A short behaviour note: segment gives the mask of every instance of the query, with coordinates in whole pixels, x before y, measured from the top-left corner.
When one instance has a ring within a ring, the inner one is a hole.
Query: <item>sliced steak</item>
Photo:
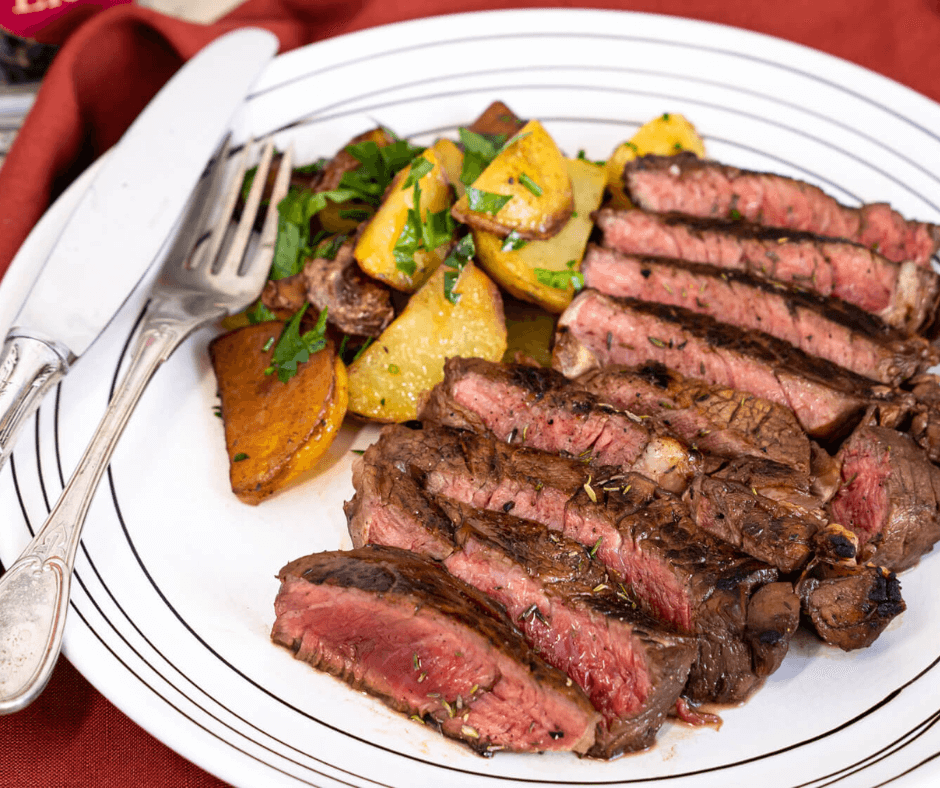
[[[589,557],[598,559],[615,578],[630,585],[645,612],[699,638],[699,655],[692,668],[686,690],[691,700],[733,702],[747,697],[786,653],[788,641],[778,643],[774,662],[763,658],[758,668],[746,635],[748,599],[761,585],[777,580],[778,570],[743,554],[696,527],[689,518],[683,503],[639,474],[591,468],[578,461],[503,443],[469,432],[431,425],[418,430],[396,425],[385,428],[374,449],[400,469],[424,474],[426,490],[487,510],[502,511],[540,523],[583,545]]]
[[[925,453],[909,436],[884,427],[861,425],[845,442],[840,450],[842,486],[830,504],[832,519],[850,529],[857,535],[864,555],[875,563],[893,571],[900,571],[913,565],[940,539],[940,469],[930,461]]]
[[[637,209],[617,210],[604,208],[594,214],[596,224],[603,232],[604,245],[627,254],[677,258],[748,273],[754,276],[781,282],[845,301],[877,316],[887,324],[911,334],[928,331],[934,323],[940,299],[940,276],[932,270],[912,262],[896,263],[864,246],[844,240],[760,225],[742,220],[693,217],[680,214],[659,214]]]
[[[871,564],[861,565],[850,564],[834,565],[820,563],[798,583],[797,589],[801,599],[803,612],[823,641],[847,651],[866,647],[872,644],[891,621],[906,609],[901,593],[900,584],[895,573]]]
[[[553,366],[568,377],[575,377],[590,369],[609,364],[640,365],[654,361],[713,384],[741,390],[790,408],[806,432],[815,437],[836,437],[852,428],[877,392],[876,383],[821,359],[810,357],[787,343],[763,333],[738,329],[682,308],[608,296],[591,289],[582,291],[560,317],[553,355]]]
[[[697,647],[694,639],[669,631],[637,612],[632,601],[610,583],[602,565],[588,559],[582,547],[539,524],[501,512],[480,511],[466,505],[428,495],[411,474],[402,472],[369,451],[355,469],[356,495],[346,507],[354,533],[371,541],[416,549],[442,562],[448,571],[499,602],[542,658],[567,674],[583,689],[602,716],[590,756],[608,758],[649,747],[685,685]]]
[[[353,244],[347,243],[340,247],[335,258],[317,257],[307,261],[301,273],[265,284],[261,301],[271,310],[292,315],[306,303],[310,303],[320,311],[327,309],[327,321],[346,334],[377,337],[395,316],[389,288],[363,274],[353,256]]]
[[[812,451],[809,440],[790,409],[742,391],[709,384],[696,378],[687,378],[659,363],[652,362],[635,367],[611,365],[590,371],[575,380],[577,387],[595,393],[602,401],[637,414],[656,418],[678,437],[706,454],[732,459],[744,456],[765,457],[805,472],[809,471]]]
[[[691,517],[698,526],[740,550],[776,567],[786,574],[804,568],[814,556],[814,537],[826,521],[818,512],[778,502],[757,494],[756,490],[738,482],[715,477],[699,476],[693,482],[686,494]]]
[[[846,239],[876,250],[889,259],[898,262],[912,260],[925,267],[929,267],[931,257],[940,245],[940,228],[929,223],[907,220],[884,203],[869,204],[856,208],[843,206],[816,186],[780,175],[750,171],[701,159],[690,153],[681,153],[675,156],[643,156],[626,163],[623,176],[625,190],[635,204],[646,210],[664,213],[675,212],[701,217],[740,218],[769,226],[809,232],[824,236]]]
[[[472,587],[446,573],[438,564],[397,548],[369,547],[356,550],[319,553],[295,560],[279,571],[281,586],[275,602],[276,619],[271,639],[295,652],[295,656],[375,696],[394,709],[430,725],[486,755],[502,749],[526,752],[547,750],[585,752],[592,747],[598,716],[585,695],[560,671],[551,667],[533,652],[499,606]]]
[[[645,475],[667,490],[681,493],[701,466],[701,456],[673,436],[657,433],[639,417],[602,403],[595,394],[578,390],[561,374],[549,369],[517,364],[505,365],[478,359],[453,358],[446,362],[443,381],[434,388],[418,412],[421,420],[477,431],[510,443],[562,454],[601,465],[618,465]]]
[[[629,255],[590,244],[582,264],[585,285],[610,295],[678,306],[741,328],[762,331],[788,342],[811,356],[816,356],[879,382],[896,385],[940,362],[940,353],[923,337],[908,335],[890,327],[869,313],[845,302],[791,288],[738,271],[723,271],[712,266],[675,259]]]

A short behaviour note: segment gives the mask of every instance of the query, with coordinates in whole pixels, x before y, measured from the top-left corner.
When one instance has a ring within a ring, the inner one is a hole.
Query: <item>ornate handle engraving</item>
[[[14,712],[27,706],[43,689],[58,658],[69,600],[70,577],[85,517],[99,482],[130,415],[154,372],[186,336],[202,321],[191,317],[168,314],[164,304],[153,305],[137,340],[135,353],[128,369],[74,473],[45,523],[21,556],[0,579],[0,713]]]

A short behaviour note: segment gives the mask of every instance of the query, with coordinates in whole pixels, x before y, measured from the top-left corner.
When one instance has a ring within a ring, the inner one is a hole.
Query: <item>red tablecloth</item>
[[[65,15],[41,34],[44,42],[65,43],[48,74],[34,108],[0,173],[0,272],[5,271],[16,250],[53,198],[89,163],[117,139],[136,114],[179,65],[211,39],[231,28],[248,24],[267,27],[278,35],[284,50],[334,35],[400,20],[447,13],[510,7],[581,5],[684,16],[741,27],[785,38],[847,59],[893,78],[940,103],[940,0],[792,0],[785,4],[754,0],[632,0],[589,2],[494,0],[356,0],[249,0],[214,26],[205,27],[174,20],[134,6],[123,6],[88,17],[84,6],[79,26],[75,15]],[[146,786],[218,786],[223,784],[178,756],[130,722],[62,659],[47,691],[33,706],[16,715],[0,718],[0,783],[4,788]]]

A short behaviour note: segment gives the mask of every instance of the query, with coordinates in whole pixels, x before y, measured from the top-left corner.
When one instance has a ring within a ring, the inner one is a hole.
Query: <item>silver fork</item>
[[[155,371],[195,329],[248,306],[260,293],[271,265],[277,229],[277,204],[287,191],[292,164],[289,151],[281,160],[257,248],[247,252],[273,157],[273,143],[265,146],[237,228],[231,232],[231,218],[241,187],[251,146],[246,144],[227,188],[222,188],[230,151],[227,139],[194,195],[180,231],[154,286],[129,367],[64,491],[41,529],[0,580],[0,713],[12,713],[25,707],[41,693],[59,656],[69,598],[70,580],[84,521],[92,499],[128,419]]]

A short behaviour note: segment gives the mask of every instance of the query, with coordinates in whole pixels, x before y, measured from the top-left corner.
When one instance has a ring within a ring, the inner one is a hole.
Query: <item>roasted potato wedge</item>
[[[217,379],[229,461],[231,488],[238,498],[248,504],[257,504],[311,468],[329,447],[346,414],[347,398],[346,371],[331,342],[299,367],[297,374],[285,383],[265,372],[271,362],[272,351],[264,348],[280,335],[283,325],[278,320],[246,326],[219,336],[209,345],[210,356]]]
[[[550,239],[526,242],[521,248],[504,250],[505,239],[486,231],[473,230],[478,262],[497,282],[515,297],[540,305],[550,312],[561,313],[571,301],[574,291],[570,277],[564,274],[577,272],[589,236],[593,227],[591,213],[600,206],[605,184],[605,172],[603,168],[590,162],[578,159],[567,159],[566,164],[573,187],[575,207],[574,213],[562,230]]]
[[[553,140],[538,120],[531,120],[515,136],[477,178],[452,208],[452,216],[478,230],[484,230],[503,237],[513,232],[526,239],[546,239],[556,234],[566,223],[574,210],[573,192],[564,157]]]
[[[506,330],[500,293],[494,283],[471,260],[462,271],[453,289],[460,297],[454,305],[444,295],[445,270],[441,267],[410,300],[402,313],[348,368],[350,412],[381,422],[399,422],[416,418],[419,397],[443,379],[444,361],[455,356],[480,357],[495,361],[502,359],[506,346]]]
[[[632,203],[624,192],[622,178],[624,168],[628,161],[647,154],[664,155],[672,155],[681,151],[690,151],[703,158],[705,154],[704,142],[694,127],[683,115],[674,113],[664,113],[643,125],[630,140],[617,146],[608,160],[606,166],[607,187],[611,194],[614,207],[630,207]]]
[[[409,210],[413,209],[413,187],[404,188],[412,167],[406,167],[395,176],[379,209],[360,234],[354,250],[355,259],[365,273],[400,291],[415,292],[431,275],[447,255],[448,245],[443,245],[434,250],[418,249],[414,254],[414,269],[410,270],[395,260],[395,250],[407,222]],[[419,214],[423,222],[429,213],[437,213],[451,207],[452,193],[449,180],[434,149],[429,147],[421,154],[432,166],[429,172],[419,178],[420,198]]]
[[[464,194],[466,186],[460,181],[460,175],[463,163],[463,153],[454,141],[447,138],[439,138],[432,147],[440,162],[451,184],[454,188],[458,198]]]

